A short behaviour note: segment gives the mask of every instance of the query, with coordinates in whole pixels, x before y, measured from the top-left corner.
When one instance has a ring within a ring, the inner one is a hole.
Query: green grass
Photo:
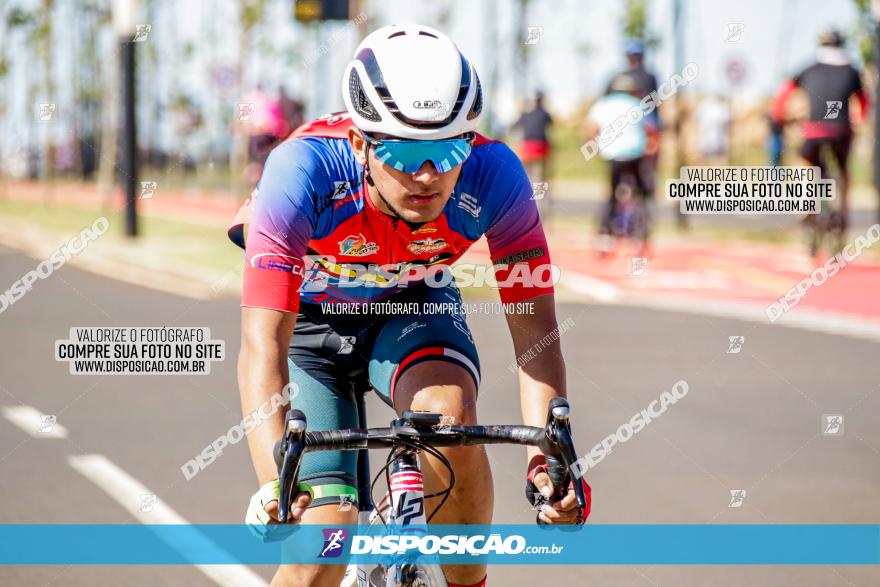
[[[226,271],[241,264],[242,251],[228,240],[225,229],[184,222],[163,217],[139,216],[139,237],[134,241],[124,235],[124,218],[121,211],[102,212],[78,207],[59,205],[45,206],[40,203],[0,200],[0,216],[33,225],[58,235],[59,244],[93,223],[96,218],[104,216],[110,221],[110,228],[102,241],[109,238],[109,244],[135,244],[143,248],[146,254],[163,256],[172,262],[207,269]]]

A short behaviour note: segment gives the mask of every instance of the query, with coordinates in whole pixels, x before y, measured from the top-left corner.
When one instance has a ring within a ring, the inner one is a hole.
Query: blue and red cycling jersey
[[[346,136],[352,123],[346,114],[329,115],[303,125],[270,154],[257,189],[245,203],[229,231],[230,239],[246,249],[242,305],[296,313],[301,302],[316,304],[374,302],[421,281],[457,260],[485,233],[502,302],[517,302],[553,292],[549,252],[530,184],[520,161],[505,144],[478,136],[451,197],[437,220],[414,226],[379,211],[368,196],[363,181],[364,169],[355,158]]]

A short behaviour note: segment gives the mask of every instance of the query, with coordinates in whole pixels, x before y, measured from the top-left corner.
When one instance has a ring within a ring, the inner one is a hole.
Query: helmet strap
[[[365,159],[364,174],[365,180],[369,185],[370,187],[374,188],[379,197],[386,206],[392,213],[394,218],[397,220],[402,220],[406,222],[399,214],[396,210],[384,196],[374,182],[371,176],[370,171],[369,143],[366,143],[364,154],[365,154]]]

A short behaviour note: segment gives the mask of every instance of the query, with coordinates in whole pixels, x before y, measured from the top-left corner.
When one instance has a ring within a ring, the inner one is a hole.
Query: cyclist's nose
[[[420,183],[431,183],[437,180],[441,174],[436,168],[430,160],[426,160],[416,172],[412,176],[414,180]]]

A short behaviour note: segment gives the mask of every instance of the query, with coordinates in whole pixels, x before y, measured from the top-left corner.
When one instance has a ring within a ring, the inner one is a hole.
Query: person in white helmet
[[[350,384],[368,382],[394,411],[421,410],[451,415],[456,423],[476,423],[477,392],[481,379],[478,356],[449,266],[485,234],[503,302],[512,303],[506,315],[516,357],[530,357],[534,346],[557,329],[549,253],[528,178],[515,154],[506,145],[475,134],[483,106],[482,89],[475,69],[446,35],[422,25],[385,26],[364,38],[343,76],[342,89],[347,111],[306,123],[271,153],[259,186],[230,228],[230,238],[245,248],[239,383],[244,414],[259,408],[289,382],[297,386],[290,405],[305,412],[310,431],[357,427],[357,414]],[[299,478],[305,485],[290,507],[295,522],[344,525],[356,523],[358,508],[339,508],[340,502],[356,499],[355,452],[305,454]],[[491,523],[494,485],[483,447],[440,449],[455,469],[457,481],[451,496],[431,523]],[[518,360],[522,412],[525,424],[544,427],[549,399],[566,394],[564,367],[558,337],[552,337],[535,360]],[[250,525],[268,524],[277,519],[278,493],[273,447],[282,434],[284,415],[279,412],[247,436],[261,490],[254,496],[246,519]],[[287,565],[280,568],[272,585],[338,585],[345,568],[338,565]],[[589,513],[576,506],[573,490],[544,508],[538,516],[548,524],[583,523]],[[532,491],[552,490],[543,455],[530,448],[522,470]],[[485,565],[463,565],[444,568],[450,585],[485,585]],[[427,453],[422,460],[426,495],[446,487],[445,469]],[[399,313],[398,309],[437,307],[442,304],[455,310],[438,313]],[[484,386],[496,399],[503,396],[493,375]],[[427,498],[426,511],[434,510],[440,498]]]

